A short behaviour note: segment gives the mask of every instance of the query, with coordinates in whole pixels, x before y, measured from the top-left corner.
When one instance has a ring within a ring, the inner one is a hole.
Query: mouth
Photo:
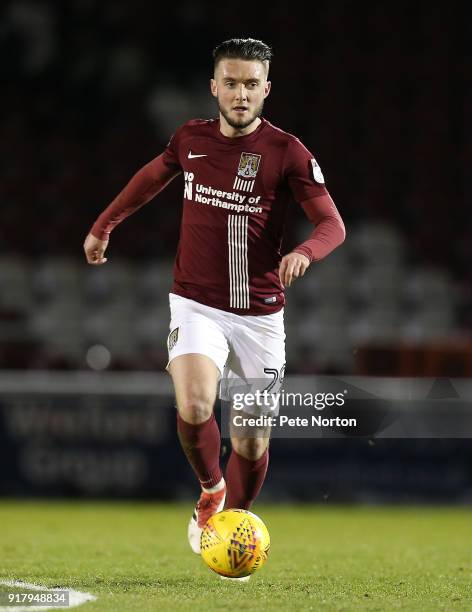
[[[235,112],[242,113],[247,111],[248,109],[248,107],[242,106],[235,106],[237,107],[233,107],[233,109]]]

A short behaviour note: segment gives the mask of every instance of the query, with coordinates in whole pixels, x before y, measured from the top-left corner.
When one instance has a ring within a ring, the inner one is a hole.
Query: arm
[[[306,255],[310,261],[318,261],[324,258],[344,241],[346,235],[344,223],[331,197],[329,194],[305,201],[301,205],[305,212],[308,218],[315,226],[308,239],[296,247],[293,251],[299,253]]]
[[[118,224],[145,204],[166,187],[180,172],[176,167],[170,167],[163,162],[164,154],[161,154],[138,171],[122,191],[102,213],[95,222],[84,243],[84,249],[88,263],[98,265],[105,263],[107,259],[103,257],[105,251],[107,247],[110,233]]]
[[[324,258],[344,241],[346,233],[343,221],[331,197],[327,194],[312,198],[300,203],[308,218],[315,226],[308,239],[299,245],[290,253],[282,259],[279,271],[280,280],[284,286],[291,286],[292,279],[303,276],[310,263]]]

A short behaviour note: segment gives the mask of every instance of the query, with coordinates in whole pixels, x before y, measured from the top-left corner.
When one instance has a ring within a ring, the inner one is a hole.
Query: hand
[[[83,245],[86,257],[88,263],[92,265],[101,265],[107,262],[107,258],[104,258],[103,256],[108,245],[108,240],[100,240],[91,234],[88,234]]]
[[[283,287],[290,287],[293,279],[303,276],[310,263],[309,259],[305,255],[295,252],[291,252],[282,258],[279,269],[279,277]]]

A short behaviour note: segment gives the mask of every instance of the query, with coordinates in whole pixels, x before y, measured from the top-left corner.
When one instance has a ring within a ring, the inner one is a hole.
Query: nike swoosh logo
[[[193,154],[190,150],[188,154],[188,159],[198,158],[207,156],[207,154]]]

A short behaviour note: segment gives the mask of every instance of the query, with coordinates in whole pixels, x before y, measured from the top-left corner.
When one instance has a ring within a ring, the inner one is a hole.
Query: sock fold
[[[226,508],[234,508],[249,509],[257,497],[261,489],[266,476],[269,458],[268,448],[258,460],[250,460],[240,455],[233,449],[230,456],[227,466],[225,479],[227,488]]]
[[[220,466],[220,446],[221,444],[220,433],[214,413],[207,421],[199,424],[190,424],[183,420],[177,411],[177,432],[183,450],[201,485],[206,488],[211,488],[218,484],[222,478],[222,472]]]

